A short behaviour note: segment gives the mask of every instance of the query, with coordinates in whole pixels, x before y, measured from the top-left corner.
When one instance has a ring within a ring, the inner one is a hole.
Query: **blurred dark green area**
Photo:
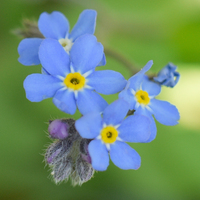
[[[1,94],[0,103],[1,112],[0,117],[0,131],[1,135],[0,144],[0,200],[25,200],[56,199],[60,200],[69,199],[105,199],[125,200],[140,199],[148,200],[167,199],[178,199],[183,200],[200,199],[200,138],[199,129],[186,128],[183,124],[173,127],[168,127],[158,124],[158,134],[156,139],[148,144],[130,144],[133,148],[137,150],[142,159],[142,164],[140,169],[136,171],[129,170],[125,171],[119,169],[111,163],[107,171],[96,173],[93,179],[79,187],[72,187],[69,181],[56,186],[49,177],[49,172],[43,160],[44,149],[50,142],[45,132],[48,126],[46,122],[50,119],[61,118],[70,116],[58,110],[53,104],[51,98],[38,103],[31,103],[25,97],[23,86],[23,81],[28,74],[40,72],[41,66],[33,66],[29,67],[23,66],[17,61],[18,56],[17,49],[20,39],[11,34],[11,30],[20,27],[23,17],[37,20],[40,14],[45,11],[50,12],[57,10],[63,12],[69,20],[72,28],[82,10],[88,8],[97,10],[98,14],[96,33],[97,38],[107,48],[112,49],[126,57],[138,67],[143,67],[149,60],[153,59],[155,63],[151,72],[157,72],[170,61],[176,64],[183,64],[183,68],[189,70],[191,62],[196,64],[197,68],[200,61],[200,2],[196,0],[154,0],[150,1],[144,0],[68,0],[53,1],[31,0],[10,0],[0,2],[0,90]],[[131,74],[123,65],[107,55],[107,65],[101,69],[112,69],[120,72],[128,79]],[[110,103],[117,98],[117,94],[110,97],[105,96],[106,100]],[[75,118],[81,116],[76,112]]]

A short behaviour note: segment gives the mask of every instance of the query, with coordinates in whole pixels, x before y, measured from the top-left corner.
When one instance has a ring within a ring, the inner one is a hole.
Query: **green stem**
[[[136,74],[139,70],[128,60],[123,56],[117,52],[110,49],[104,48],[104,51],[105,55],[113,58],[122,64],[130,71],[131,75],[132,75]]]

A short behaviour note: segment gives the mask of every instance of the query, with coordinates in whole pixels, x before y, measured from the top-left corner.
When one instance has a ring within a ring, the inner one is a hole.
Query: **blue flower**
[[[141,114],[147,116],[151,119],[151,135],[148,141],[146,142],[149,142],[155,139],[157,130],[155,122],[152,116],[153,114],[155,118],[155,119],[162,124],[172,126],[170,125],[175,125],[179,122],[177,122],[180,118],[179,113],[176,107],[168,102],[166,101],[158,100],[154,98],[159,94],[161,90],[161,86],[149,80],[147,76],[145,74],[151,67],[153,63],[153,61],[149,61],[143,69],[129,79],[127,84],[125,88],[122,92],[119,93],[119,98],[122,98],[128,102],[130,106],[130,110],[134,109],[136,114]]]
[[[93,139],[89,144],[88,148],[91,158],[92,166],[95,170],[102,171],[106,170],[109,164],[109,153],[111,159],[114,164],[120,168],[125,170],[130,169],[138,169],[141,163],[141,159],[138,153],[127,144],[124,142],[146,142],[150,135],[150,121],[147,117],[140,115],[133,115],[128,117],[124,119],[127,113],[129,108],[129,104],[125,101],[123,99],[119,99],[111,104],[104,110],[102,118],[100,113],[96,112],[90,113],[82,117],[75,122],[75,126],[81,137],[88,139]]]
[[[70,34],[69,31],[69,23],[67,19],[62,13],[55,11],[50,14],[49,14],[45,12],[40,15],[38,23],[38,27],[41,33],[43,34],[44,38],[49,38],[53,39],[58,40],[68,54],[75,40],[80,36],[86,34],[94,34],[96,23],[96,16],[97,14],[95,10],[84,10],[80,15],[78,20],[71,32]],[[36,65],[40,64],[40,61],[38,55],[39,47],[41,43],[44,39],[40,38],[26,38],[21,41],[18,47],[18,52],[20,56],[18,60],[21,64],[28,66],[32,65]],[[105,65],[105,56],[103,55],[101,62],[99,65]]]
[[[162,69],[160,71],[157,76],[153,78],[155,82],[161,85],[164,85],[168,87],[173,87],[178,83],[180,76],[180,74],[176,71],[177,67],[178,66],[176,66],[171,63],[170,63],[167,65]]]
[[[48,98],[53,97],[53,103],[62,111],[70,114],[74,114],[77,106],[82,115],[83,114],[94,111],[102,112],[106,107],[108,103],[97,93],[108,94],[113,94],[122,90],[125,86],[127,82],[121,74],[111,70],[95,71],[95,68],[101,60],[103,53],[103,47],[101,43],[97,42],[96,37],[93,35],[86,34],[79,37],[74,43],[71,50],[70,57],[64,50],[57,40],[51,39],[45,39],[40,46],[39,55],[43,67],[49,74],[32,74],[26,77],[24,82],[24,86],[26,93],[26,97],[33,102],[38,102]]]

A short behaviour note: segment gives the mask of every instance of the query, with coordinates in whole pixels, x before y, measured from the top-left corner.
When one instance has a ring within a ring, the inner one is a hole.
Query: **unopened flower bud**
[[[90,144],[91,139],[82,139],[80,143],[80,146],[81,158],[87,162],[91,164],[91,158],[89,154],[88,147],[89,142]]]
[[[12,32],[16,35],[21,36],[24,38],[44,38],[43,34],[40,31],[38,27],[38,26],[37,22],[29,20],[30,19],[23,19],[22,23],[23,27],[21,28],[16,29]]]
[[[68,137],[69,133],[69,125],[62,120],[59,120],[57,119],[51,122],[50,123],[48,128],[48,132],[49,132],[51,138],[55,139],[59,139],[62,140]]]
[[[161,69],[157,76],[153,78],[155,82],[161,85],[164,85],[168,87],[174,87],[178,82],[180,78],[180,76],[179,72],[176,71],[177,67],[178,66],[176,66],[171,63],[169,63],[169,64],[165,66],[165,67]]]
[[[69,137],[68,139],[67,137],[67,140],[60,140],[55,142],[51,144],[47,150],[46,149],[45,159],[49,165],[52,165],[59,162],[59,161],[64,158],[62,157],[67,157],[69,153],[72,148],[72,142]]]
[[[59,161],[59,162],[55,164],[57,165],[54,165],[53,170],[53,176],[56,183],[62,182],[63,180],[68,179],[72,172],[73,162],[71,157],[69,156],[67,157],[65,157]]]
[[[85,182],[86,182],[91,179],[95,171],[90,163],[89,163],[82,158],[82,156],[81,156],[77,159],[76,164],[76,171],[78,175],[79,179],[78,184],[80,185],[84,183]]]
[[[45,160],[51,169],[51,174],[56,183],[59,183],[65,180],[71,179],[72,185],[81,185],[85,182],[91,179],[93,175],[95,170],[93,168],[91,164],[91,158],[88,151],[88,145],[92,139],[86,139],[81,137],[77,131],[75,127],[75,119],[58,119],[53,121],[49,121],[49,126],[48,130],[51,138],[56,139],[47,149],[45,155]]]

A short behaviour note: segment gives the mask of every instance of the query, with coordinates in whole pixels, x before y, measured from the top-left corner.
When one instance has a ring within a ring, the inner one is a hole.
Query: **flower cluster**
[[[52,175],[56,183],[58,183],[64,180],[68,180],[70,177],[74,185],[78,184],[80,185],[85,182],[89,180],[94,174],[94,170],[91,164],[91,158],[88,152],[87,148],[88,144],[91,140],[85,139],[81,137],[75,128],[74,123],[75,125],[75,120],[71,119],[64,119],[58,120],[50,121],[49,127],[48,129],[50,138],[57,139],[50,145],[46,151],[45,156],[45,160],[48,164],[52,170]]]
[[[42,66],[41,73],[29,74],[24,81],[24,87],[27,99],[33,102],[39,102],[47,98],[51,98],[56,107],[65,113],[72,115],[78,110],[83,116],[79,119],[60,119],[50,121],[48,130],[50,138],[55,141],[47,148],[45,155],[45,160],[52,170],[52,175],[56,183],[70,179],[74,185],[83,183],[89,180],[93,175],[95,170],[100,171],[106,170],[109,164],[109,156],[114,164],[118,167],[125,170],[130,169],[138,169],[141,164],[141,159],[138,153],[125,142],[138,143],[145,143],[150,142],[155,139],[157,131],[154,118],[162,124],[170,126],[177,124],[180,117],[177,108],[173,105],[166,101],[162,101],[155,98],[161,91],[161,86],[174,87],[177,83],[180,76],[173,64],[169,64],[160,71],[156,77],[150,78],[145,74],[151,67],[154,62],[150,61],[140,71],[127,80],[118,72],[110,70],[96,70],[96,67],[107,64],[106,63],[103,45],[99,43],[94,35],[96,22],[96,11],[92,10],[84,10],[80,15],[78,20],[71,32],[69,32],[69,22],[61,12],[43,13],[39,17],[37,34],[42,36],[38,38],[36,37],[26,38],[21,41],[18,48],[19,56],[19,62],[26,66],[41,64]],[[119,98],[109,105],[106,101],[100,94],[111,95],[119,92]]]

